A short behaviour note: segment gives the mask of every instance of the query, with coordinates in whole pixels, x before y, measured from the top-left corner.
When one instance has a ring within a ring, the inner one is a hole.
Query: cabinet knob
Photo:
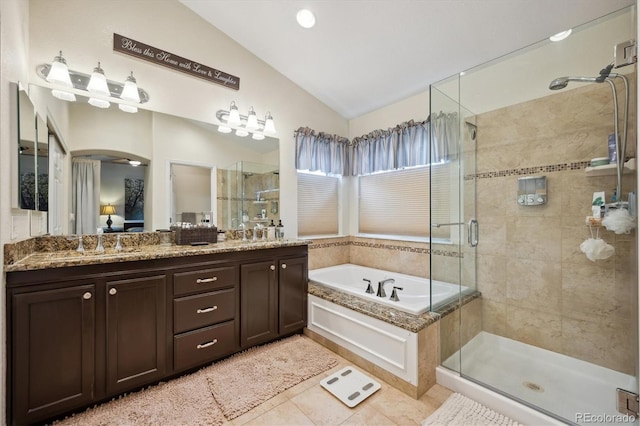
[[[270,268],[270,270],[274,271],[276,269],[275,265],[271,265]]]
[[[281,266],[282,269],[286,269],[287,267],[286,263],[283,263]]]
[[[217,277],[215,275],[214,277],[208,278],[198,278],[196,281],[197,284],[203,283],[207,283],[217,281]]]
[[[111,295],[115,295],[117,292],[118,291],[114,288],[112,288],[109,290],[109,294]]]
[[[85,292],[83,295],[83,299],[87,300],[91,299],[92,295],[92,293],[90,292]]]

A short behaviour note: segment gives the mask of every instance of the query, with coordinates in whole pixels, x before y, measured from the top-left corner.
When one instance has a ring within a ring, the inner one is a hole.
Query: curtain
[[[313,130],[308,128],[300,128],[294,132],[296,151],[295,167],[299,170],[320,171],[324,173],[344,176],[348,174],[349,168],[350,146],[348,139],[335,135],[331,135],[321,132],[317,133]]]
[[[458,113],[446,113],[442,112],[431,114],[431,150],[433,161],[435,163],[455,160],[458,155],[458,146],[459,134]]]
[[[98,226],[100,195],[100,161],[81,158],[72,158],[72,211],[75,217],[75,234],[95,234]]]
[[[316,132],[308,128],[300,128],[294,133],[296,144],[296,169],[301,170],[320,171],[344,176],[348,175],[357,176],[377,172],[450,161],[457,159],[459,132],[458,113],[432,113],[427,120],[420,122],[408,121],[386,130],[376,130],[366,135],[354,138],[351,142],[339,136]]]

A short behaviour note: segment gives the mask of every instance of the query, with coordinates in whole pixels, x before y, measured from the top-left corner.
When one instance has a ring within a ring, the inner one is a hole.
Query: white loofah
[[[628,234],[635,226],[635,222],[634,218],[630,216],[629,212],[625,209],[615,209],[617,210],[610,211],[605,217],[602,222],[602,224],[606,229],[614,232],[617,234]]]

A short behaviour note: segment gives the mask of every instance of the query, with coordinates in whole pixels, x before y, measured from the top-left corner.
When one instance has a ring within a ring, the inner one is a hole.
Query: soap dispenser
[[[282,224],[282,220],[279,220],[279,222],[277,226],[276,227],[276,238],[279,240],[283,240],[284,238],[284,225]]]
[[[269,223],[268,227],[268,231],[267,232],[269,241],[270,240],[275,240],[276,238],[276,228],[272,218],[270,225]]]

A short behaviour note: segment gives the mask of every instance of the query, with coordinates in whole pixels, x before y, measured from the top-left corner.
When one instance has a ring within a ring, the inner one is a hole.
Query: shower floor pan
[[[479,382],[490,386],[502,392],[568,420],[573,423],[594,425],[621,424],[619,420],[615,422],[617,416],[623,416],[616,410],[616,387],[637,392],[637,381],[635,377],[593,364],[513,340],[488,333],[482,331],[461,349],[446,360],[443,365]],[[613,420],[612,422],[594,422],[594,417]],[[633,422],[623,422],[630,425],[638,425],[638,419]],[[460,371],[460,358],[462,358],[462,367]]]

